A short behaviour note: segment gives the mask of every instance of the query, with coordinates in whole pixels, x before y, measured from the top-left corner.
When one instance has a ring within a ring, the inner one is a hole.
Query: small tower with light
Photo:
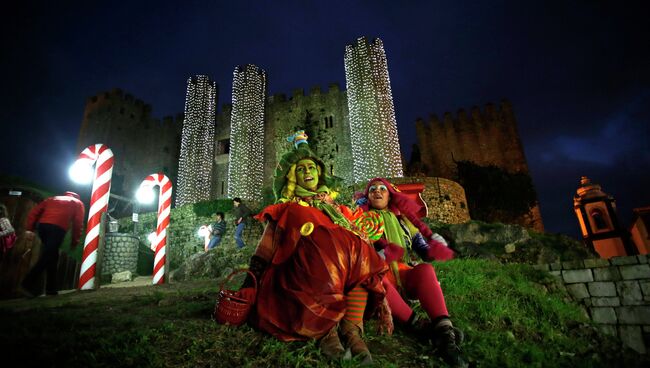
[[[582,176],[580,185],[574,198],[574,209],[579,222],[585,244],[596,251],[601,257],[606,259],[619,256],[634,255],[636,252],[635,248],[631,246],[626,231],[620,226],[616,212],[616,207],[615,200],[610,196],[601,190],[601,186],[592,182],[588,177]]]

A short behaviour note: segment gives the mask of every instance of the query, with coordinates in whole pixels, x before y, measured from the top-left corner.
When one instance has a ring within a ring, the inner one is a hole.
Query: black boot
[[[253,255],[250,260],[249,267],[249,271],[254,274],[258,284],[261,280],[261,278],[267,266],[268,262],[259,256]],[[241,288],[253,287],[255,286],[255,282],[252,276],[248,272],[246,278],[243,283]]]
[[[462,341],[464,336],[460,330],[450,325],[445,325],[435,329],[433,341],[435,347],[440,357],[448,364],[453,367],[467,367],[468,365],[463,356],[459,345]]]
[[[427,319],[420,319],[414,312],[411,317],[407,322],[403,324],[404,328],[410,333],[414,335],[423,342],[431,341],[435,341],[438,336],[435,325],[433,322]],[[459,329],[453,326],[452,327],[455,337],[455,341],[456,345],[460,346],[464,340],[464,333]],[[447,319],[449,317],[443,317]]]

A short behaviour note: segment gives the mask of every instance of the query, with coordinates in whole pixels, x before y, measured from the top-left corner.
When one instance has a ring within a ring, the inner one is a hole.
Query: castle
[[[456,115],[446,112],[442,122],[435,115],[431,115],[428,122],[418,119],[416,123],[416,129],[420,159],[417,171],[426,176],[439,177],[454,180],[457,175],[456,168],[456,161],[469,161],[481,166],[495,166],[509,173],[520,173],[529,174],[528,167],[520,137],[517,128],[517,123],[511,104],[504,100],[498,108],[489,102],[482,111],[476,106],[471,109],[469,116],[464,109],[459,109]],[[519,223],[543,232],[543,225],[538,202],[531,208],[529,213],[521,218]]]
[[[152,173],[163,172],[176,183],[182,127],[184,118],[182,114],[157,119],[151,116],[152,107],[118,88],[87,98],[77,144],[77,151],[80,152],[91,144],[104,143],[110,147],[116,158],[113,170],[110,192],[131,198],[143,179]]]
[[[288,98],[285,94],[266,95],[266,77],[264,71],[252,65],[236,67],[233,81],[233,103],[223,104],[220,111],[216,111],[217,102],[216,85],[214,95],[214,136],[197,144],[209,144],[213,150],[211,167],[207,168],[211,185],[203,193],[213,199],[239,197],[258,201],[260,196],[270,196],[269,192],[249,192],[252,180],[259,180],[262,188],[269,188],[277,162],[293,145],[285,139],[298,129],[304,129],[310,137],[310,146],[324,163],[329,173],[343,178],[348,185],[376,176],[400,178],[404,172],[397,134],[386,61],[381,41],[377,39],[370,43],[363,37],[346,48],[346,78],[348,90],[342,90],[338,84],[330,84],[325,92],[319,87],[312,87],[306,95],[302,89],[296,89]],[[510,105],[504,102],[498,110],[489,104],[483,112],[474,107],[469,117],[462,109],[455,118],[447,112],[442,123],[433,116],[427,124],[420,119],[416,122],[420,159],[417,176],[430,178],[414,180],[436,186],[435,190],[428,188],[430,207],[441,207],[446,201],[445,213],[438,218],[460,222],[470,219],[462,186],[454,182],[454,161],[467,160],[482,165],[494,165],[510,172],[527,172],[527,165],[516,127],[516,121]],[[114,182],[112,192],[130,197],[142,178],[155,171],[163,171],[176,183],[183,183],[177,163],[182,154],[181,141],[185,139],[186,126],[197,118],[189,107],[191,81],[199,76],[189,79],[185,113],[173,119],[168,117],[161,122],[150,117],[151,107],[117,89],[88,99],[79,138],[78,149],[97,142],[107,143],[115,152]],[[233,164],[254,166],[247,185],[235,184],[233,179]],[[539,230],[543,229],[537,206],[522,223]],[[260,138],[244,150],[249,156],[234,153],[243,136]],[[376,172],[371,171],[379,161],[389,163]],[[363,146],[362,153],[353,150]]]

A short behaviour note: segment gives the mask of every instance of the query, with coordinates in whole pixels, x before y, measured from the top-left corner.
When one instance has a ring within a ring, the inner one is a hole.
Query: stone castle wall
[[[459,110],[456,115],[446,112],[442,122],[435,115],[431,115],[428,122],[419,119],[415,122],[423,174],[429,176],[441,177],[453,180],[457,175],[455,162],[462,161],[470,161],[481,166],[495,166],[510,173],[522,172],[528,174],[528,167],[520,137],[518,132],[516,119],[511,104],[507,101],[502,101],[498,109],[492,104],[487,104],[483,110],[475,106],[471,110],[469,114],[463,109]],[[535,205],[528,213],[522,216],[517,223],[523,226],[542,232],[544,231],[539,205]]]
[[[117,89],[88,98],[78,142],[79,151],[91,144],[100,142],[108,145],[116,155],[111,192],[130,198],[144,176],[160,171],[166,173],[173,183],[177,183],[179,148],[183,121],[182,114],[174,118],[167,117],[160,121],[151,117],[151,106]],[[325,163],[327,171],[345,179],[347,184],[352,184],[353,163],[350,139],[347,94],[336,84],[330,84],[326,92],[315,86],[306,95],[302,89],[295,90],[290,97],[280,94],[267,97],[265,110],[264,185],[270,187],[276,165],[282,155],[293,147],[285,139],[298,129],[305,129],[310,137],[310,146]],[[473,108],[469,117],[462,109],[456,116],[446,113],[442,124],[434,115],[428,123],[419,120],[416,126],[423,167],[429,177],[451,180],[455,177],[454,160],[470,160],[482,165],[494,164],[509,171],[528,170],[511,105],[505,101],[498,109],[488,103],[483,111]],[[225,198],[227,194],[231,114],[232,106],[225,103],[215,118],[215,151],[210,198]],[[449,186],[438,180],[426,187],[435,188],[424,193],[430,206],[431,216],[443,221],[460,222],[469,217],[464,191],[457,183]],[[538,206],[521,218],[521,225],[544,231]]]
[[[558,278],[564,285],[574,300],[583,306],[588,315],[601,329],[605,333],[619,337],[626,345],[643,354],[647,354],[650,347],[650,269],[649,258],[645,255],[639,255],[604,259],[587,259],[580,261],[559,262],[535,267],[549,272]]]
[[[517,129],[516,119],[509,101],[503,101],[497,110],[493,104],[487,104],[482,112],[478,107],[473,107],[469,115],[461,108],[456,115],[446,112],[442,123],[436,115],[431,115],[429,121],[425,122],[420,118],[416,123],[416,127],[422,162],[427,175],[453,179],[456,173],[455,161],[471,161],[482,166],[494,165],[508,172],[529,172],[520,138]]]
[[[326,92],[322,92],[320,87],[315,87],[310,90],[309,95],[305,95],[302,89],[295,90],[290,98],[281,94],[270,96],[267,101],[265,121],[265,150],[265,178],[269,178],[265,185],[270,183],[277,163],[284,154],[293,148],[293,144],[285,140],[298,130],[304,129],[308,135],[310,148],[323,160],[329,173],[341,177],[350,184],[352,180],[352,158],[349,125],[349,117],[346,92],[341,90],[337,84],[331,84]]]
[[[227,196],[228,180],[229,147],[230,141],[231,118],[232,104],[224,104],[221,111],[216,115],[215,138],[215,155],[213,171],[212,175],[213,181],[211,192],[211,198],[224,198]]]
[[[275,168],[283,154],[294,147],[286,139],[298,130],[303,128],[309,136],[310,147],[323,160],[329,173],[340,176],[349,183],[351,183],[352,161],[346,93],[336,84],[331,84],[325,93],[318,87],[313,87],[306,96],[302,89],[296,89],[288,99],[285,94],[275,94],[267,98],[265,110],[264,165],[264,186],[271,186]],[[212,194],[214,198],[225,198],[227,194],[228,178],[228,150],[226,146],[230,138],[231,105],[225,104],[217,117],[216,133],[215,163]]]
[[[425,188],[421,196],[427,205],[428,209],[428,213],[427,218],[444,223],[457,224],[466,222],[470,220],[470,215],[464,190],[462,186],[454,181],[442,178],[432,177],[407,177],[403,178],[391,178],[390,181],[395,184],[410,183],[423,183]]]
[[[77,149],[79,153],[89,145],[97,143],[105,143],[113,152],[115,158],[110,192],[131,198],[142,180],[152,173],[163,172],[175,183],[177,178],[180,138],[183,120],[182,114],[175,117],[164,117],[162,121],[151,116],[151,106],[119,89],[115,89],[87,98],[77,145]]]

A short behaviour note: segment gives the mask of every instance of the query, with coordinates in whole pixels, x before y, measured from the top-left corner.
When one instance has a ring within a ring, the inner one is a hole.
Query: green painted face
[[[296,172],[296,180],[297,184],[305,189],[312,191],[315,191],[318,185],[319,176],[318,167],[314,161],[310,159],[301,159],[296,165],[295,174]]]

